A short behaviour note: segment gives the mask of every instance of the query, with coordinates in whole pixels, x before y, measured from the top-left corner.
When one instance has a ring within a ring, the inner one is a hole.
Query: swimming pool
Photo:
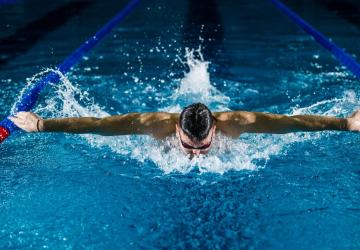
[[[360,229],[359,216],[359,173],[358,133],[320,132],[308,134],[302,133],[282,135],[242,135],[238,141],[219,137],[209,157],[188,160],[177,148],[175,139],[170,139],[164,144],[143,136],[108,137],[55,134],[33,134],[17,133],[0,145],[1,162],[0,248],[86,248],[92,249],[145,248],[203,248],[302,249],[359,248]],[[198,3],[160,1],[144,2],[68,75],[62,77],[60,85],[47,88],[41,97],[35,110],[44,117],[89,115],[98,116],[136,111],[178,111],[189,102],[202,101],[215,110],[237,109],[291,114],[310,113],[345,116],[360,106],[358,81],[322,48],[266,0],[233,2],[229,1]],[[1,64],[1,118],[5,117],[28,80],[32,81],[60,62],[121,8],[126,1],[84,2],[74,5],[60,1],[44,7],[40,1],[29,0],[0,5],[1,17],[7,25],[1,27],[1,44],[9,59]],[[356,41],[360,31],[356,25],[334,11],[322,1],[290,4],[299,14],[352,54],[360,55]],[[57,15],[49,15],[59,23],[55,27],[38,28],[36,20],[43,21],[50,10],[68,16],[64,21]],[[39,31],[36,37],[23,31],[33,22]],[[6,38],[15,34],[18,42],[7,42]]]

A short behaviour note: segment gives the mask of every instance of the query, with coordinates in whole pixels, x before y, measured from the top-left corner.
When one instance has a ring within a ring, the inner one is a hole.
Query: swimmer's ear
[[[181,139],[179,137],[180,129],[178,124],[176,124],[176,129],[175,133],[178,138]]]
[[[214,124],[212,128],[215,133],[216,130],[216,124],[215,126]]]

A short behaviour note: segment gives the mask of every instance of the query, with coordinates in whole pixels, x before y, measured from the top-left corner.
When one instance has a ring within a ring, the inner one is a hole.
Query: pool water
[[[234,140],[217,134],[214,146],[209,155],[189,159],[182,153],[174,137],[160,142],[146,136],[126,136],[110,137],[48,133],[32,134],[16,132],[0,146],[0,248],[113,249],[203,248],[208,249],[360,249],[360,156],[358,148],[359,137],[357,133],[335,132],[295,133],[281,135],[245,134]],[[34,111],[44,117],[93,116],[102,117],[126,112],[179,111],[188,104],[201,101],[215,111],[228,110],[243,110],[293,114],[313,114],[347,116],[360,107],[358,81],[326,51],[266,0],[246,1],[162,1],[144,2],[101,43],[68,75],[61,75],[60,84],[46,88]],[[22,90],[51,70],[125,5],[127,1],[55,1],[44,5],[38,0],[0,2],[0,63],[1,81],[0,118],[6,118]],[[345,15],[346,8],[336,11],[325,1],[284,1],[295,11],[355,57],[360,54],[357,41],[360,33],[359,26]],[[359,5],[354,1],[346,1],[355,10]]]

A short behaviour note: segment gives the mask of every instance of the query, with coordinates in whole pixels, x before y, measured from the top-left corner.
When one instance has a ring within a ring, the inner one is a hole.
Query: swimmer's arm
[[[360,131],[360,111],[356,111],[352,116],[345,118],[315,115],[297,115],[291,116],[276,114],[256,112],[236,111],[232,112],[224,112],[214,113],[214,115],[217,120],[216,125],[221,131],[230,136],[237,137],[242,133],[271,133],[280,134],[293,132],[306,131],[338,130],[341,131]]]
[[[10,119],[19,127],[28,132],[40,132],[60,132],[82,134],[98,134],[108,136],[139,134],[148,134],[160,139],[160,138],[164,138],[175,132],[175,124],[178,115],[173,113],[158,112],[150,113],[131,113],[120,115],[111,116],[103,118],[87,117],[62,118],[44,119],[33,113],[29,112],[19,112],[16,116]]]

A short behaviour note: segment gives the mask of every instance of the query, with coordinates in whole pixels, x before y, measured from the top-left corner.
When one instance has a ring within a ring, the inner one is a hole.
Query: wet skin
[[[19,112],[14,116],[9,118],[17,126],[27,132],[58,132],[82,134],[97,134],[105,136],[111,136],[137,134],[146,134],[152,136],[157,139],[162,139],[175,134],[179,140],[179,145],[185,153],[196,155],[208,153],[213,142],[216,138],[215,133],[220,132],[225,135],[233,138],[237,138],[243,133],[270,133],[279,134],[303,131],[306,132],[330,130],[347,131],[360,131],[360,110],[354,112],[351,116],[344,118],[315,115],[300,115],[290,116],[278,114],[255,112],[240,111],[220,112],[214,112],[213,115],[216,120],[208,135],[204,140],[200,141],[191,140],[179,126],[179,113],[156,112],[142,113],[131,113],[106,117],[105,118],[85,117],[61,118],[44,119],[32,112]]]

